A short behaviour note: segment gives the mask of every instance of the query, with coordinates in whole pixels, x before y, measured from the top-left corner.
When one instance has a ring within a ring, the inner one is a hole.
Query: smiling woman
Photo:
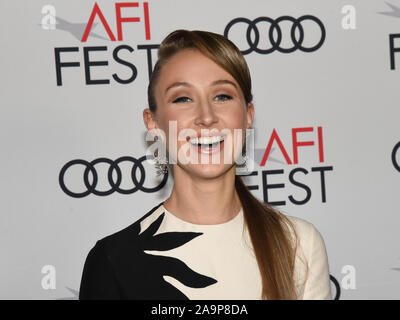
[[[149,108],[143,111],[144,122],[149,132],[161,131],[165,133],[163,143],[169,142],[166,149],[172,151],[171,142],[180,151],[171,168],[174,176],[174,186],[169,197],[127,228],[98,241],[87,257],[82,277],[80,292],[80,299],[327,299],[331,299],[328,261],[324,242],[320,234],[312,224],[302,219],[284,215],[269,205],[255,198],[236,174],[237,156],[246,149],[246,143],[241,143],[239,150],[235,150],[232,136],[239,130],[242,139],[253,123],[254,107],[252,100],[250,72],[243,56],[232,42],[218,34],[202,31],[177,30],[168,35],[161,44],[148,89]],[[172,122],[176,123],[180,138],[175,137],[170,130]],[[186,161],[188,156],[191,160],[207,159],[207,161]],[[208,161],[210,157],[218,158],[218,162]]]
[[[157,64],[154,71],[153,81],[149,85],[150,94],[149,101],[150,109],[144,110],[144,118],[146,125],[149,130],[159,129],[165,132],[166,141],[170,141],[169,123],[176,120],[179,136],[186,134],[183,138],[177,141],[177,150],[188,150],[190,162],[182,159],[177,163],[192,163],[187,166],[177,166],[174,171],[175,177],[180,176],[185,172],[190,172],[190,176],[201,174],[212,176],[229,170],[234,171],[233,162],[235,155],[230,152],[230,159],[223,159],[224,142],[228,140],[223,138],[229,133],[232,138],[235,130],[244,130],[250,128],[253,118],[254,108],[251,102],[246,103],[239,85],[233,76],[197,50],[191,49],[185,49],[173,55],[162,68],[162,76],[156,76],[160,74]],[[195,156],[199,154],[220,154],[219,165],[206,165],[213,161],[202,161]],[[155,109],[153,104],[152,99],[158,100]],[[184,157],[186,153],[181,151],[180,155]],[[238,202],[236,209],[240,208]],[[228,141],[233,143],[233,138]],[[232,149],[231,143],[228,150]],[[186,144],[189,140],[191,145]],[[154,99],[151,95],[155,95]]]

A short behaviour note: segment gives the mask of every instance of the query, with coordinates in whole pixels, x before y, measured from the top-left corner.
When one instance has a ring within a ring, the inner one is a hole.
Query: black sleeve
[[[98,299],[121,299],[116,281],[115,274],[108,256],[104,247],[104,243],[98,240],[96,244],[89,252],[84,265],[79,292],[79,300]]]

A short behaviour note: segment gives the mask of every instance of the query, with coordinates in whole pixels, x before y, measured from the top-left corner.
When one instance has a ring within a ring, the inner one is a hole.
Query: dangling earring
[[[243,158],[244,158],[244,162],[243,167],[246,169],[244,169],[247,173],[248,169],[248,165],[249,157],[247,151],[247,146],[245,142],[244,147],[244,154],[242,154]]]
[[[155,159],[156,163],[155,166],[157,170],[156,174],[158,175],[156,176],[165,175],[168,171],[168,166],[167,161],[165,157],[161,157],[155,156],[154,161]]]
[[[241,154],[241,156],[244,161],[242,164],[238,165],[238,164],[236,165],[237,169],[237,173],[241,173],[241,174],[245,173],[249,171],[248,166],[249,157],[247,153],[246,143],[245,141]]]
[[[156,174],[157,176],[164,175],[168,173],[168,161],[166,157],[161,155],[157,155],[157,150],[154,154],[155,167],[157,170]],[[155,138],[155,141],[159,140],[158,139],[157,135]]]

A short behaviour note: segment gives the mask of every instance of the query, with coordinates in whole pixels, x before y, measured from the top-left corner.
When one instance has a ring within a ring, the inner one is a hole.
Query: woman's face
[[[234,78],[226,71],[210,59],[196,50],[186,49],[173,56],[162,68],[155,90],[155,99],[158,107],[154,115],[147,108],[144,113],[144,119],[148,129],[162,129],[166,135],[167,148],[171,157],[172,150],[176,150],[175,156],[172,155],[179,167],[191,175],[206,178],[216,177],[226,172],[234,166],[234,160],[239,153],[244,142],[245,129],[251,127],[253,119],[254,107],[250,102],[247,107],[242,91]],[[243,140],[240,146],[232,148],[235,138],[234,129],[241,129],[240,134]],[[176,135],[173,131],[174,122],[177,130]]]

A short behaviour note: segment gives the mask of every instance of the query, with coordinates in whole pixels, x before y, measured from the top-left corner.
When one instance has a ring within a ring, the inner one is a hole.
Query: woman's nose
[[[211,102],[207,101],[202,101],[198,106],[198,112],[197,116],[195,120],[195,124],[201,126],[206,126],[206,127],[210,126],[218,121],[217,115],[216,115]]]

